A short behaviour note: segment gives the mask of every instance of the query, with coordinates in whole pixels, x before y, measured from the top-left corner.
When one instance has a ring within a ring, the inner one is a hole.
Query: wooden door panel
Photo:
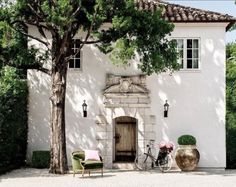
[[[116,143],[116,150],[119,151],[127,151],[131,150],[135,148],[134,145],[134,135],[136,135],[132,132],[134,131],[132,125],[128,124],[120,124],[116,126],[116,135],[119,137],[117,142]]]
[[[116,160],[119,158],[124,158],[126,156],[128,157],[133,156],[131,157],[135,156],[136,150],[136,123],[135,123],[132,121],[128,121],[127,118],[125,119],[121,119],[121,120],[116,123],[115,128],[115,140],[116,138],[115,145],[115,150]],[[127,121],[125,122],[124,120],[125,120]]]

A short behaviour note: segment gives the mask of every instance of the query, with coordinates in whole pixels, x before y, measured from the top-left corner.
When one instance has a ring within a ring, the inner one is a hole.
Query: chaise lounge
[[[84,173],[87,172],[89,173],[89,177],[90,176],[90,172],[94,170],[100,170],[101,172],[102,177],[103,175],[103,166],[102,157],[100,156],[99,155],[98,159],[89,158],[85,158],[85,151],[83,150],[77,150],[79,151],[74,151],[71,156],[72,161],[73,177],[74,177],[76,172],[82,172],[82,177],[84,177]]]

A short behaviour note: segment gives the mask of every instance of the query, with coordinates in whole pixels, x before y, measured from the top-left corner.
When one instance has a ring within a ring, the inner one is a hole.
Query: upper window
[[[181,64],[181,69],[199,69],[199,48],[199,39],[190,39],[187,38],[183,39],[174,39],[177,43],[177,50],[179,53],[178,63]]]
[[[182,39],[176,39],[177,45],[177,50],[179,54],[178,62],[181,66],[181,68],[184,68],[184,40]]]
[[[79,52],[78,50],[80,46],[79,40],[76,40],[76,38],[73,42],[72,49],[71,47],[72,52],[72,56],[69,62],[69,68],[72,69],[80,69],[81,67],[81,49]]]

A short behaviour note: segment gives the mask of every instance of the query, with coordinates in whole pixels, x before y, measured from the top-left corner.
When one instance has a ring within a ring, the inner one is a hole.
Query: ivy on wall
[[[27,144],[27,128],[28,130],[27,121],[27,101],[28,91],[27,84],[26,80],[22,79],[21,78],[20,74],[16,68],[5,66],[0,71],[0,160],[0,174],[10,170],[21,166],[25,164],[25,159]]]

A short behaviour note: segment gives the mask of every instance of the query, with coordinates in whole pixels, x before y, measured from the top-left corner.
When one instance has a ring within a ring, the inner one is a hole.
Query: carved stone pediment
[[[110,96],[112,97],[125,95],[126,96],[147,96],[149,93],[148,89],[146,87],[146,78],[144,75],[130,76],[122,76],[108,75],[107,78],[106,84],[106,88],[104,91],[104,96],[108,97]]]

